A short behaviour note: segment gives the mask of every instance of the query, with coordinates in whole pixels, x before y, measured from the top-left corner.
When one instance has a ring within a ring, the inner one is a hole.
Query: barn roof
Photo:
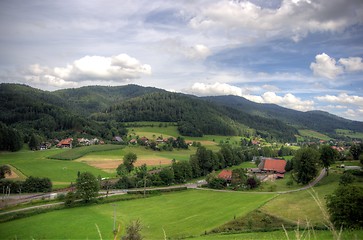
[[[267,158],[268,159],[263,159],[262,164],[261,169],[267,171],[274,171],[280,173],[285,173],[285,171],[286,161],[281,159],[277,159]]]
[[[232,178],[232,170],[223,170],[218,174],[218,178],[223,178],[221,179],[229,180],[229,182]]]

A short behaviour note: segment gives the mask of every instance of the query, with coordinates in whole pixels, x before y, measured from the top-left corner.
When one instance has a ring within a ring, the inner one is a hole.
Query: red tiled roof
[[[285,173],[286,160],[276,159],[265,159],[264,162],[263,170],[270,171],[275,171],[279,173]]]
[[[71,144],[73,140],[72,138],[66,138],[68,139],[64,139],[60,141],[57,145],[58,146],[67,145],[71,145]]]
[[[227,180],[231,180],[232,178],[232,170],[223,170],[218,174],[218,178],[221,178]]]

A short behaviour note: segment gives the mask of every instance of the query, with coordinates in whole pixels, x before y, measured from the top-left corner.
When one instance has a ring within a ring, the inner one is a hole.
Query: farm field
[[[52,180],[54,188],[58,188],[68,186],[71,182],[75,182],[77,175],[77,171],[88,171],[96,176],[100,175],[103,177],[111,177],[111,174],[101,170],[97,169],[86,164],[80,162],[48,159],[49,156],[60,153],[68,150],[56,149],[49,149],[51,150],[39,151],[34,151],[24,150],[17,152],[0,152],[0,165],[6,164],[10,165],[16,168],[23,176],[23,179],[25,176],[44,177],[48,177]]]
[[[299,134],[304,137],[308,137],[308,138],[310,137],[322,140],[327,141],[331,139],[330,137],[321,133],[311,130],[298,130]]]
[[[116,173],[115,169],[116,169],[118,165],[122,163],[123,156],[131,151],[137,155],[137,160],[134,166],[141,166],[142,164],[146,164],[149,166],[155,166],[170,165],[173,159],[178,161],[182,161],[189,160],[190,156],[196,152],[196,148],[190,146],[188,150],[180,149],[175,149],[172,151],[156,151],[146,148],[142,146],[127,146],[122,149],[108,151],[98,152],[94,152],[87,155],[74,161],[85,163],[96,168],[101,169],[110,173]]]
[[[338,135],[346,136],[347,137],[359,139],[363,139],[363,132],[356,132],[348,130],[342,129],[337,129],[336,132]]]
[[[96,224],[99,228],[103,238],[108,239],[112,238],[114,204],[117,212],[117,225],[120,224],[123,233],[126,225],[132,220],[140,219],[144,227],[142,233],[145,239],[164,239],[164,230],[167,237],[176,238],[190,236],[198,236],[234,218],[234,216],[244,216],[249,212],[259,207],[277,195],[273,194],[251,194],[240,192],[234,192],[230,193],[209,191],[187,190],[187,191],[165,194],[149,198],[118,202],[110,204],[82,207],[56,211],[16,220],[0,224],[0,232],[2,232],[2,238],[8,238],[29,239],[33,238],[54,239],[64,238],[77,239],[100,239],[97,231]],[[64,229],[77,229],[77,231],[64,231]]]

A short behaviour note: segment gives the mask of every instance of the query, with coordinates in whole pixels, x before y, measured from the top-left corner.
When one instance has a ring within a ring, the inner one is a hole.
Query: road
[[[182,187],[186,187],[189,189],[194,189],[210,191],[229,192],[237,192],[230,190],[220,190],[204,188],[200,188],[200,186],[206,183],[205,180],[201,180],[195,183],[189,183],[181,185],[165,187],[155,188],[146,188],[146,190],[159,190],[175,188]],[[298,189],[285,191],[273,192],[249,192],[247,193],[264,194],[268,193],[272,194],[275,193],[280,194],[284,194],[306,190],[316,185],[326,174],[325,168],[321,170],[321,171],[318,177],[312,182],[305,186]],[[10,213],[25,211],[33,209],[46,208],[53,207],[59,205],[64,204],[64,202],[56,202],[58,203],[53,203],[35,206],[19,209],[8,211],[0,212],[0,216]],[[127,192],[138,191],[144,191],[143,187],[138,189],[122,190],[110,190],[108,194],[110,196],[126,194]],[[25,195],[24,199],[28,199],[28,201],[34,199],[39,198],[43,198],[47,196],[49,197],[52,193],[46,193],[48,194],[29,195]],[[105,197],[106,193],[105,191],[100,191],[101,197]],[[10,197],[15,197],[19,198],[19,195],[14,195]]]

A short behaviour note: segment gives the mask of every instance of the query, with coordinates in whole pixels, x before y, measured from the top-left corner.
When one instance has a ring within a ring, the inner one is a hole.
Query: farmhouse
[[[286,161],[281,159],[267,158],[262,158],[260,163],[258,166],[258,168],[262,171],[267,173],[276,174],[276,178],[283,178],[284,176],[285,171]]]
[[[228,182],[230,182],[232,179],[232,170],[223,170],[218,174],[218,178],[220,178],[226,180]]]
[[[64,148],[72,148],[72,143],[73,139],[71,138],[66,138],[68,139],[64,139],[60,141],[57,145],[57,147]]]

